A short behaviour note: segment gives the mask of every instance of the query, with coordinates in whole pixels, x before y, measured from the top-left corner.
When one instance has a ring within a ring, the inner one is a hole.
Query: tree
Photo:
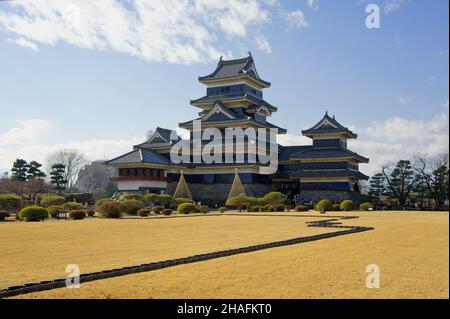
[[[83,192],[91,192],[95,189],[102,189],[111,188],[111,184],[110,177],[115,176],[116,169],[111,167],[106,166],[103,161],[94,161],[89,164],[84,166],[79,172],[77,181],[75,186]]]
[[[23,182],[27,180],[28,165],[26,161],[22,159],[16,159],[11,170],[12,174],[11,179],[15,181],[21,181]]]
[[[42,178],[46,176],[46,174],[45,173],[41,171],[42,164],[39,163],[35,161],[31,161],[28,165],[27,178],[28,180],[34,178]]]
[[[67,181],[67,188],[72,188],[75,184],[77,180],[80,171],[88,162],[84,155],[76,150],[72,150],[64,149],[55,152],[51,154],[47,157],[47,167],[52,169],[53,165],[60,164],[64,166],[65,170],[63,174],[63,179]]]
[[[386,192],[386,181],[385,177],[383,173],[380,172],[376,174],[371,178],[369,183],[370,183],[368,195],[369,195],[375,207],[378,207],[380,200],[381,195]]]
[[[284,194],[280,192],[269,192],[271,193],[267,193],[264,197],[264,201],[268,204],[272,206],[278,205],[282,205],[286,202],[287,198],[288,197]]]
[[[20,181],[9,179],[7,179],[0,181],[0,191],[16,194],[24,200],[32,204],[36,204],[40,194],[46,193],[50,191],[50,187],[43,179],[37,178],[33,178],[26,181]]]
[[[382,171],[387,183],[388,195],[393,198],[398,199],[400,206],[404,207],[411,191],[416,181],[410,160],[401,160],[396,163],[394,168],[389,172],[389,166],[383,166]]]
[[[437,155],[435,158],[429,159],[425,156],[417,156],[416,161],[415,170],[423,181],[430,197],[434,199],[436,206],[441,207],[448,198],[449,186],[449,157],[448,153]]]
[[[51,180],[50,178],[50,183],[52,184],[54,189],[59,193],[60,193],[66,189],[68,181],[64,178],[65,172],[65,166],[62,164],[55,164],[53,165],[52,166],[52,171],[50,172]]]

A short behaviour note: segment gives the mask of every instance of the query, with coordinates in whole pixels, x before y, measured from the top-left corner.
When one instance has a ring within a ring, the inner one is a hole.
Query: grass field
[[[82,284],[80,289],[59,289],[19,296],[19,298],[449,298],[449,213],[388,212],[379,213],[355,212],[361,218],[342,221],[348,225],[374,226],[376,230],[333,238],[222,258],[149,272],[108,279]],[[305,228],[304,223],[312,218],[220,216],[214,217],[179,218],[170,220],[97,221],[68,222],[61,227],[55,223],[0,225],[2,238],[7,242],[15,239],[12,245],[26,250],[22,254],[9,250],[7,261],[2,251],[1,266],[1,285],[26,281],[33,277],[19,267],[31,264],[39,269],[39,278],[64,271],[60,265],[73,262],[81,264],[81,271],[109,268],[119,265],[137,264],[155,257],[186,255],[201,251],[210,251],[218,248],[243,246],[247,244],[287,238],[318,231],[329,232],[330,228]],[[365,288],[365,269],[368,264],[378,264],[381,271],[381,286],[378,290]],[[27,245],[18,243],[19,239],[24,237],[39,240],[39,244]],[[66,246],[73,259],[54,252]],[[70,240],[64,239],[60,244],[47,247],[50,242],[62,240],[60,235],[66,233]],[[350,214],[327,212],[327,216]],[[3,231],[11,226],[18,227],[8,230],[9,236]],[[19,227],[29,227],[29,231],[25,231]],[[74,244],[74,238],[79,238]]]
[[[65,277],[65,267],[69,264],[78,264],[82,273],[91,272],[175,258],[262,243],[327,232],[331,230],[324,228],[307,228],[305,222],[315,218],[288,218],[266,217],[261,218],[240,216],[202,216],[198,217],[189,217],[154,219],[123,219],[119,220],[101,219],[89,219],[78,221],[52,221],[32,223],[0,223],[0,242],[6,243],[0,251],[0,289],[12,285]]]

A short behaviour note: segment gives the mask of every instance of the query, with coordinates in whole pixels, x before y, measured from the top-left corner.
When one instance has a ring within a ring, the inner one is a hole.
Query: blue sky
[[[448,150],[449,22],[447,0],[389,0],[369,1],[357,0],[237,1],[187,0],[134,2],[109,0],[87,1],[46,1],[0,2],[0,171],[9,169],[15,157],[43,161],[49,152],[62,148],[78,148],[91,160],[117,156],[145,138],[146,131],[157,126],[177,128],[178,123],[197,117],[197,111],[188,101],[203,96],[206,90],[196,79],[214,70],[219,56],[240,57],[252,52],[261,77],[271,82],[273,86],[265,91],[265,99],[279,108],[270,121],[288,129],[288,135],[279,139],[284,144],[308,143],[308,139],[300,138],[300,130],[313,125],[320,119],[326,109],[341,122],[359,132],[359,139],[350,145],[356,151],[371,158],[371,163],[361,169],[370,174],[384,163],[422,153],[433,155]],[[379,4],[381,17],[380,29],[366,29],[366,5],[370,3]]]

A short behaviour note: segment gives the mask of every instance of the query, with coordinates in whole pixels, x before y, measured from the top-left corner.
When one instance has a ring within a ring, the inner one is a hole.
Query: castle
[[[263,99],[263,90],[269,88],[271,84],[260,77],[257,71],[253,57],[249,56],[241,59],[227,60],[220,59],[216,69],[213,73],[198,78],[199,82],[206,86],[206,95],[198,99],[190,101],[191,105],[200,109],[199,117],[194,120],[179,123],[179,127],[190,130],[190,140],[183,140],[171,130],[158,127],[150,138],[142,144],[135,145],[132,151],[106,162],[110,166],[115,168],[117,173],[111,180],[117,183],[119,192],[148,192],[173,194],[182,171],[194,199],[201,202],[223,204],[227,197],[236,171],[238,172],[247,194],[259,197],[271,191],[281,191],[293,199],[316,201],[325,198],[338,202],[344,199],[358,201],[360,193],[359,181],[369,178],[359,171],[359,163],[368,163],[369,159],[349,150],[347,146],[347,139],[356,139],[357,135],[326,113],[320,121],[309,129],[301,131],[303,135],[312,139],[312,145],[284,146],[276,143],[273,132],[285,134],[286,130],[269,122],[268,118],[278,109]],[[246,137],[243,145],[229,148],[225,144],[219,145],[223,153],[221,159],[231,154],[234,159],[240,154],[244,160],[231,162],[219,160],[212,163],[190,161],[182,163],[174,163],[170,153],[174,146],[181,141],[193,147],[190,158],[198,154],[208,141],[201,140],[200,145],[195,146],[195,123],[201,124],[201,133],[209,129],[214,129],[226,135],[225,130],[232,128],[246,129],[250,128],[267,131],[268,140],[265,145],[256,145],[252,138]],[[278,164],[276,172],[264,173],[264,164],[250,161],[251,156],[261,151],[265,152],[271,147],[275,147]]]

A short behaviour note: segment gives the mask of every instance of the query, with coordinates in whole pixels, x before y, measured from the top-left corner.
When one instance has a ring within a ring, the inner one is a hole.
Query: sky
[[[9,170],[16,158],[44,162],[47,155],[53,151],[64,148],[80,150],[91,160],[112,158],[131,150],[133,144],[144,142],[147,131],[157,126],[176,129],[179,123],[198,117],[198,110],[188,102],[205,95],[206,89],[196,78],[213,72],[221,55],[226,59],[244,57],[251,51],[260,76],[273,84],[263,92],[265,99],[279,110],[272,115],[271,122],[288,130],[288,134],[279,137],[279,143],[287,145],[310,144],[310,139],[301,136],[301,130],[312,126],[321,119],[326,110],[358,134],[358,139],[349,143],[349,148],[371,159],[370,163],[361,165],[361,170],[370,176],[383,165],[401,159],[409,159],[418,154],[434,155],[448,151],[449,135],[449,19],[448,0],[298,0],[292,1],[270,0],[154,0],[150,1],[138,0],[33,0],[33,1],[0,1],[0,172]],[[380,27],[369,29],[366,25],[368,4],[377,4],[380,10]]]

